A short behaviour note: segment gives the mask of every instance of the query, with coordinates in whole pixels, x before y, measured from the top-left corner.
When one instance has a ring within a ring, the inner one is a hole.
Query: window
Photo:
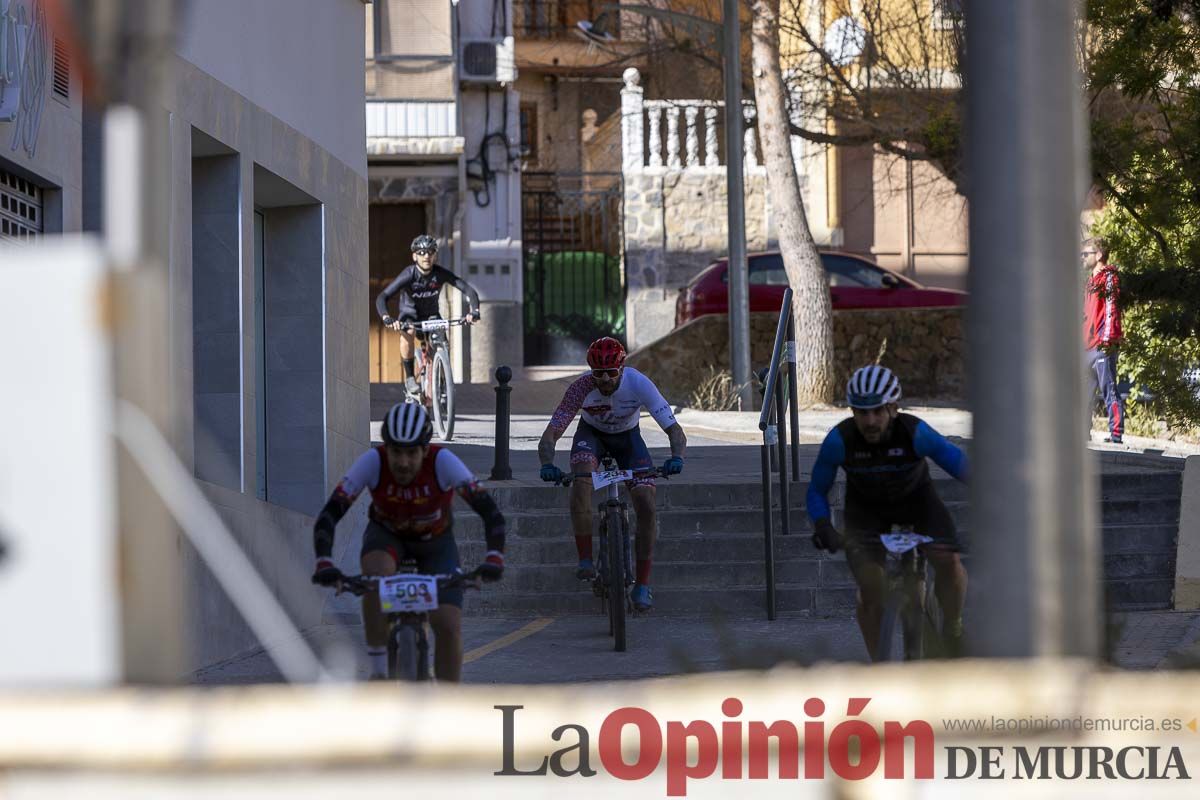
[[[845,256],[831,255],[826,254],[821,257],[829,278],[830,287],[885,288],[884,280],[885,272],[869,263]]]
[[[788,286],[789,284],[781,254],[752,257],[749,261],[749,282],[753,285]]]
[[[538,162],[538,108],[536,103],[522,103],[520,107],[520,155],[529,162]]]
[[[42,189],[28,180],[0,168],[0,239],[23,241],[41,234],[43,230],[43,196]]]
[[[936,30],[945,30],[952,29],[963,20],[963,0],[931,0],[931,26]]]

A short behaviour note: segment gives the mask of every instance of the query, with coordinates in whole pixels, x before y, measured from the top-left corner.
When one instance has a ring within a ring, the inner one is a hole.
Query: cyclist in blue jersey
[[[879,536],[898,524],[934,539],[920,549],[935,570],[935,591],[944,619],[943,639],[952,654],[962,653],[962,611],[968,581],[958,553],[962,550],[952,517],[937,494],[927,466],[927,457],[959,481],[967,481],[967,456],[917,416],[897,412],[902,387],[889,369],[872,365],[856,370],[847,385],[847,401],[854,415],[832,428],[821,446],[807,493],[807,508],[814,527],[813,545],[833,553],[842,546],[858,587],[857,619],[869,652],[873,652],[879,636],[886,591],[885,551]],[[828,498],[839,467],[846,473],[844,536],[833,526]]]

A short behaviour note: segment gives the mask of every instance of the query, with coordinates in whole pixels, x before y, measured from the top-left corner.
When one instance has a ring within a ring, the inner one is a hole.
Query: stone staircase
[[[660,483],[658,497],[658,536],[653,579],[657,614],[719,613],[733,615],[765,613],[761,488],[758,483],[677,483]],[[1182,478],[1175,470],[1106,474],[1101,485],[1105,579],[1109,604],[1116,610],[1171,608]],[[573,579],[576,556],[567,513],[567,491],[553,486],[500,487],[494,490],[509,523],[506,580],[468,599],[471,612],[530,614],[555,614],[597,611],[599,606],[589,587]],[[855,589],[843,555],[832,556],[813,551],[801,483],[792,485],[792,536],[775,536],[777,601],[780,614],[848,615],[855,602]],[[480,521],[468,508],[456,507],[456,528],[464,565],[477,564],[484,552]],[[966,486],[944,478],[936,483],[968,546]],[[839,485],[830,496],[840,501],[842,491]],[[835,505],[835,522],[840,522],[840,510]]]

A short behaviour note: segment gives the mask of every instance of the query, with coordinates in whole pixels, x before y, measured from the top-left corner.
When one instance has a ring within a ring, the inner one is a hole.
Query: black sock
[[[402,363],[405,371],[406,376],[415,378],[415,358],[409,358],[407,359],[402,359]]]

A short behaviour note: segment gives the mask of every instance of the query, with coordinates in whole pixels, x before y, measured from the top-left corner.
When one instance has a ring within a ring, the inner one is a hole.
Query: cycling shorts
[[[962,552],[963,548],[952,517],[931,482],[920,487],[898,502],[885,505],[870,504],[848,489],[846,496],[844,523],[844,543],[848,561],[868,560],[883,564],[886,553],[879,535],[890,531],[893,525],[899,525],[916,533],[931,537],[934,541],[921,547],[923,550],[934,549],[953,552]]]
[[[369,552],[381,551],[388,553],[397,564],[407,558],[416,559],[417,573],[427,575],[452,574],[460,565],[459,551],[451,530],[426,540],[399,537],[388,529],[374,521],[370,521],[364,534],[361,554],[365,557]],[[450,605],[462,608],[464,593],[462,587],[440,591],[438,600],[440,605]]]
[[[618,468],[635,471],[633,486],[655,486],[653,460],[637,426],[629,430],[616,433],[603,433],[580,419],[573,441],[570,460],[576,475],[589,475],[604,456],[610,456],[616,461]]]

